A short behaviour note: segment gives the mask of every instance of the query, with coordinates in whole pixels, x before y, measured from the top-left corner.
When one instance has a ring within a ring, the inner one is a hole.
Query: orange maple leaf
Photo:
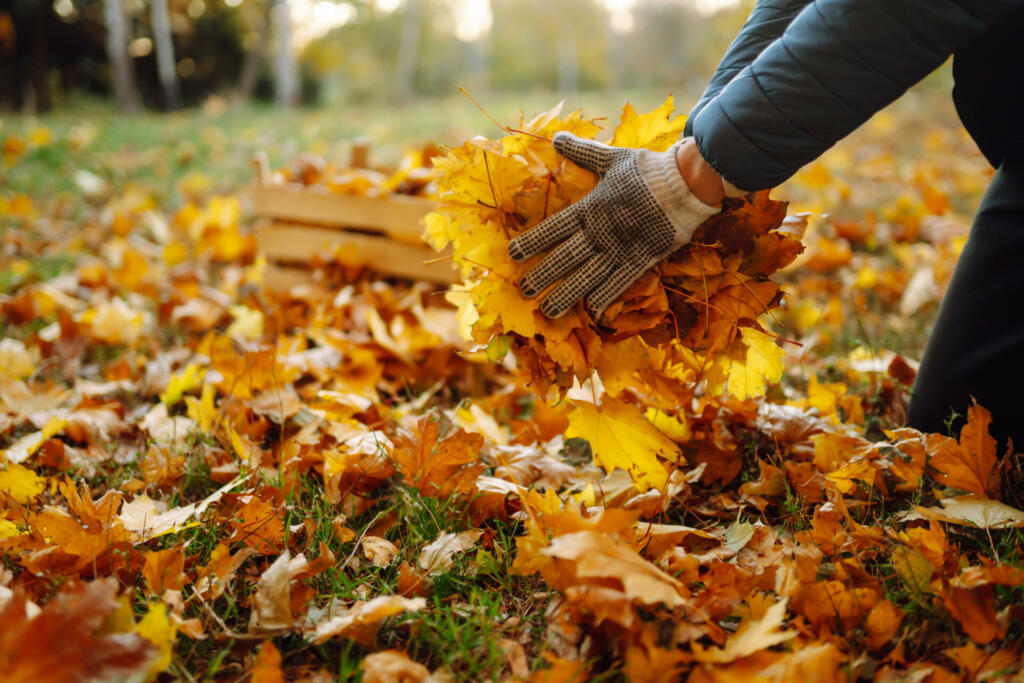
[[[968,419],[961,431],[959,442],[950,438],[930,438],[928,442],[930,458],[928,465],[938,472],[937,478],[944,485],[995,499],[999,497],[1001,482],[997,456],[997,442],[988,432],[992,419],[988,410],[975,403],[968,410]]]
[[[395,466],[409,485],[418,489],[425,496],[447,497],[455,492],[466,493],[472,490],[474,480],[484,470],[484,464],[480,459],[480,453],[483,446],[483,437],[457,428],[442,438],[440,431],[440,421],[435,415],[427,415],[405,425],[394,438],[395,447],[392,456]]]

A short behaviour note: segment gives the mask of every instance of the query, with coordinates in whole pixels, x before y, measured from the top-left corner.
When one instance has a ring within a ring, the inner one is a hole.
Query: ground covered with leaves
[[[453,140],[434,168],[440,210],[426,222],[429,241],[452,244],[465,282],[447,293],[436,285],[380,279],[368,268],[320,254],[318,279],[283,292],[267,286],[242,186],[194,168],[192,153],[149,143],[157,173],[126,178],[117,160],[135,157],[132,146],[109,147],[114,124],[16,120],[0,130],[4,153],[0,199],[0,666],[7,680],[610,680],[994,680],[1019,674],[1024,635],[1024,520],[1020,458],[988,435],[989,414],[976,405],[945,434],[922,434],[906,427],[906,400],[928,327],[991,171],[946,109],[917,92],[769,196],[734,204],[668,263],[636,285],[600,324],[580,314],[548,322],[515,289],[516,268],[503,253],[508,238],[585,194],[595,178],[555,156],[547,140],[556,129],[655,149],[672,142],[682,121],[669,111],[553,111],[482,131],[495,139]],[[211,122],[201,138],[213,157],[226,157],[240,144]],[[65,175],[61,192],[43,192],[35,185],[47,168]],[[311,166],[306,156],[281,171],[299,179]]]

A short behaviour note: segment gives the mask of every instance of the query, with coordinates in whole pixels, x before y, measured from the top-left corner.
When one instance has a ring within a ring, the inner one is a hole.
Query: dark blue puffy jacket
[[[777,186],[954,55],[955,99],[960,116],[988,159],[997,167],[1007,155],[1024,154],[1024,0],[759,0],[743,29],[728,50],[706,92],[691,113],[686,133],[694,136],[705,159],[729,182],[747,191]]]

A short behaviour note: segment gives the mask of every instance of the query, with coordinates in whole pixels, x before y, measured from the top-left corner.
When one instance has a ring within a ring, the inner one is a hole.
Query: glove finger
[[[561,283],[542,303],[540,309],[542,313],[552,318],[557,318],[564,315],[591,290],[596,286],[614,269],[615,258],[606,253],[602,253],[593,257]]]
[[[640,262],[625,262],[586,297],[586,305],[594,320],[598,320],[608,306],[614,301],[637,279],[653,264]]]
[[[602,175],[607,171],[619,150],[593,140],[581,138],[564,131],[559,131],[552,137],[555,150],[560,154],[582,167]]]
[[[590,241],[584,232],[580,230],[562,244],[522,277],[520,281],[520,288],[524,295],[531,298],[538,295],[566,273],[591,257],[595,253]]]
[[[520,261],[525,260],[559,242],[564,240],[582,227],[580,208],[580,202],[550,216],[534,227],[513,238],[508,244],[508,254],[513,260]]]

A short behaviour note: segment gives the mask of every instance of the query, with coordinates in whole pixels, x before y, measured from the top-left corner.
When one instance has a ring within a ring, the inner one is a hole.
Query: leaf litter
[[[579,312],[548,321],[514,287],[523,267],[505,256],[506,240],[587,193],[596,178],[555,155],[548,140],[559,129],[594,138],[597,121],[556,108],[519,124],[499,141],[475,138],[436,157],[413,151],[394,175],[349,172],[305,155],[281,177],[345,194],[436,193],[439,203],[424,228],[435,247],[451,243],[464,282],[445,295],[429,284],[379,280],[346,258],[321,257],[317,282],[276,293],[268,287],[240,197],[184,191],[186,205],[166,214],[139,186],[113,187],[103,209],[75,225],[75,246],[38,216],[53,208],[25,195],[0,195],[11,278],[0,301],[6,327],[0,347],[0,664],[10,681],[193,677],[214,666],[223,679],[324,680],[361,672],[365,680],[579,680],[612,672],[634,680],[850,680],[987,680],[1019,673],[1024,616],[1019,458],[988,435],[988,411],[975,404],[958,435],[922,434],[905,427],[905,400],[915,366],[898,352],[838,343],[849,318],[863,330],[901,324],[938,300],[965,235],[963,216],[951,207],[971,193],[977,155],[944,168],[914,168],[905,195],[850,199],[851,167],[880,184],[891,181],[893,163],[877,153],[885,121],[805,170],[790,187],[791,206],[763,194],[733,202],[698,231],[693,242],[641,280],[598,322]],[[625,106],[611,143],[664,149],[685,124],[670,99],[649,114]],[[73,255],[71,270],[53,279],[35,275],[31,259],[57,247]],[[936,147],[958,149],[962,140],[936,130]],[[66,144],[58,133],[38,144]]]

